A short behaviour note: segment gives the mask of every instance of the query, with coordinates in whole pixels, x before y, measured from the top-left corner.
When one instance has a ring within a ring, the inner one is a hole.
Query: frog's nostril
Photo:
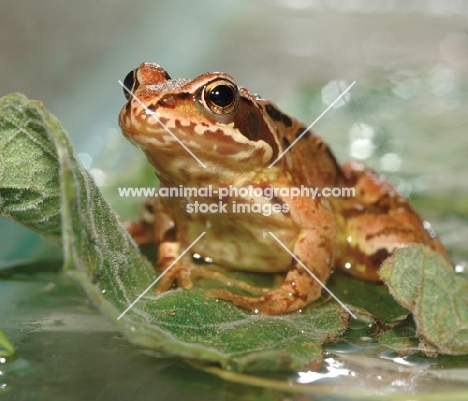
[[[159,99],[158,105],[169,108],[175,108],[176,106],[176,101],[175,97],[171,94],[163,96],[160,100]]]

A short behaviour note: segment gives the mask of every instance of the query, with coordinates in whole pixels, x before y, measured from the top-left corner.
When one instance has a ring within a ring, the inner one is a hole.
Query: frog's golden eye
[[[223,79],[209,83],[203,90],[202,99],[203,103],[208,109],[214,113],[223,115],[231,113],[237,108],[239,99],[237,86],[230,81]]]
[[[123,82],[124,88],[123,87],[124,94],[127,100],[131,100],[131,96],[128,90],[133,93],[138,87],[139,86],[139,82],[137,78],[137,69],[134,69],[127,74]]]

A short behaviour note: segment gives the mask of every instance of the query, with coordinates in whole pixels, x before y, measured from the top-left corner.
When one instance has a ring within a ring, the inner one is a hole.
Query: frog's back
[[[259,103],[272,121],[276,128],[279,141],[285,151],[289,148],[288,152],[284,154],[285,162],[285,169],[290,172],[293,182],[297,187],[301,185],[319,188],[341,186],[345,181],[342,171],[333,153],[328,145],[319,137],[298,120],[290,117],[283,113],[272,102],[260,100]]]
[[[350,162],[340,167],[334,155],[328,146],[320,137],[309,131],[304,134],[307,127],[297,120],[287,116],[271,103],[264,101],[263,108],[277,126],[279,138],[285,149],[294,144],[284,156],[286,169],[290,172],[293,181],[296,186],[304,185],[313,188],[339,188],[342,196],[331,196],[325,201],[333,211],[337,224],[337,233],[335,253],[335,265],[353,275],[372,281],[379,281],[379,271],[381,264],[396,248],[412,243],[422,243],[446,257],[445,249],[436,236],[435,232],[427,221],[423,221],[411,206],[408,200],[389,183],[384,181],[372,170],[357,162]]]

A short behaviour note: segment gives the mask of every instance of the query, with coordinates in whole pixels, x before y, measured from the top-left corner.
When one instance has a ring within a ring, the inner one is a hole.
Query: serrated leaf
[[[0,100],[0,112],[4,112],[0,134],[1,152],[8,147],[9,155],[13,154],[12,163],[2,163],[2,173],[9,179],[0,181],[0,189],[2,196],[2,213],[46,235],[57,237],[61,221],[65,268],[72,277],[79,282],[97,306],[116,323],[125,335],[138,345],[158,351],[164,355],[176,355],[217,363],[232,370],[249,371],[296,369],[320,358],[322,342],[331,340],[345,330],[349,316],[341,307],[332,303],[309,307],[300,314],[272,317],[256,316],[229,303],[207,298],[202,287],[187,291],[175,290],[156,297],[149,292],[120,320],[116,319],[148,286],[155,278],[152,267],[126,233],[88,173],[75,158],[66,135],[56,119],[44,110],[39,102],[30,101],[21,95],[11,95]],[[21,201],[21,196],[31,188],[37,189],[40,201],[28,208]],[[42,224],[36,224],[37,216],[42,217]],[[30,163],[32,155],[40,164]],[[10,169],[21,171],[21,178]],[[9,207],[19,203],[21,208]],[[23,213],[13,213],[20,208]],[[53,223],[43,216],[51,217]]]
[[[396,250],[392,256],[384,262],[380,272],[381,277],[387,285],[391,293],[400,304],[410,310],[413,314],[417,329],[417,335],[421,337],[434,346],[442,353],[451,354],[468,354],[468,281],[465,277],[456,274],[448,262],[437,253],[420,244],[415,244]]]

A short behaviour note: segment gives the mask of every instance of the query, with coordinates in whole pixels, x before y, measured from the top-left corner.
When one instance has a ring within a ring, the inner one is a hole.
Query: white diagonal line
[[[193,241],[191,245],[174,260],[161,274],[161,275],[156,278],[128,307],[117,319],[118,320],[119,320],[138,302],[151,288],[153,286],[180,260],[185,254],[185,253],[191,249],[195,244],[206,232],[201,232],[203,233],[198,236],[198,238]]]
[[[118,83],[137,101],[141,106],[145,108],[147,114],[149,114],[170,134],[203,168],[206,168],[206,165],[199,160],[199,159],[178,137],[164,124],[162,122],[158,117],[155,112],[147,108],[147,106],[137,97],[119,80],[118,79]]]
[[[358,319],[357,318],[346,305],[327,288],[316,275],[301,262],[272,232],[268,232],[287,252],[306,270],[321,286],[324,289],[346,310],[354,319]]]
[[[306,134],[308,130],[312,128],[331,108],[349,91],[356,82],[355,80],[353,83],[349,85],[347,89],[340,95],[339,95],[337,99],[326,108],[300,135],[284,150],[268,167],[269,168],[273,167],[280,158],[284,156],[284,154],[288,152],[302,137],[302,136]]]

